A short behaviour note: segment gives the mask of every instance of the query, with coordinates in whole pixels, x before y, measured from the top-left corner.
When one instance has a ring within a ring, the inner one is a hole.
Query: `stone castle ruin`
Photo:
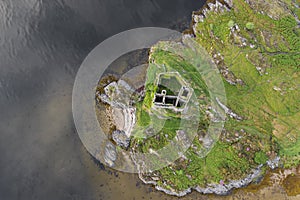
[[[189,87],[188,86],[188,85],[183,79],[178,72],[169,72],[165,73],[162,73],[158,74],[156,82],[157,89],[153,100],[153,104],[155,107],[171,109],[177,112],[181,112],[185,109],[186,105],[193,93],[193,89]]]

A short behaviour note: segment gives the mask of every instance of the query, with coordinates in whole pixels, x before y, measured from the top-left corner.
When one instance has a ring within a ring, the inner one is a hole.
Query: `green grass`
[[[233,86],[225,84],[227,93],[228,105],[237,113],[244,116],[247,119],[238,123],[228,124],[226,128],[232,128],[229,126],[244,125],[250,127],[256,127],[260,132],[271,135],[275,128],[272,120],[277,119],[285,122],[284,125],[288,128],[294,125],[284,118],[299,113],[300,108],[299,95],[299,76],[300,44],[299,29],[295,20],[291,15],[284,16],[279,20],[274,20],[263,14],[255,13],[243,0],[235,0],[233,9],[229,12],[225,12],[221,14],[210,13],[207,19],[197,27],[198,32],[197,37],[197,41],[209,51],[212,49],[223,54],[225,63],[237,78],[241,79],[245,82],[245,86]],[[230,28],[233,22],[240,27],[241,31],[238,34],[252,43],[257,45],[258,49],[252,49],[248,47],[241,47],[231,42],[228,25],[230,21]],[[262,54],[266,59],[263,64],[269,66],[266,70],[267,74],[260,75],[253,64],[249,61],[249,57],[253,56],[253,61],[258,54]],[[283,142],[286,133],[282,132],[277,136],[281,147],[281,154],[284,155],[292,149],[287,150]],[[292,151],[294,155],[300,152],[294,143],[286,142],[293,147]],[[300,135],[299,130],[295,130],[295,137],[299,139]],[[281,88],[282,92],[274,90],[274,86]],[[291,120],[299,122],[299,118],[291,117]],[[253,23],[253,27],[249,28],[249,22]],[[213,29],[211,29],[213,23]]]
[[[266,154],[264,152],[260,151],[255,153],[254,161],[258,164],[265,164],[267,162],[268,158]]]
[[[243,177],[249,169],[249,164],[245,158],[239,158],[236,151],[229,145],[224,143],[218,142],[214,147],[206,158],[199,158],[199,156],[190,151],[187,153],[187,158],[191,160],[187,165],[181,168],[177,166],[166,167],[160,170],[159,170],[162,180],[168,181],[170,186],[174,189],[178,191],[186,189],[192,186],[198,185],[204,187],[208,183],[214,183],[218,184],[222,180],[226,182],[229,178],[236,179]],[[236,172],[229,177],[227,173],[232,171]],[[190,175],[191,179],[188,178]]]
[[[137,122],[138,126],[145,127],[150,124],[151,119],[148,112],[142,108],[143,104],[142,103],[144,102],[138,102],[136,105],[137,113],[136,111]]]
[[[228,142],[223,138],[217,143],[206,157],[201,158],[194,149],[190,148],[186,154],[188,160],[182,161],[177,161],[173,164],[157,171],[162,176],[158,184],[163,187],[180,191],[196,185],[204,187],[208,184],[233,179],[239,179],[248,174],[250,170],[260,164],[265,164],[269,157],[270,152],[280,155],[285,167],[292,167],[300,164],[300,131],[299,127],[300,119],[300,72],[299,68],[300,58],[300,31],[295,20],[289,13],[283,14],[279,20],[274,20],[268,16],[255,11],[243,0],[234,0],[234,6],[231,11],[219,13],[209,12],[204,22],[198,24],[195,40],[207,50],[212,57],[219,52],[224,58],[223,63],[235,77],[243,80],[244,85],[231,85],[224,80],[227,98],[227,104],[234,112],[243,117],[242,121],[228,119],[225,124],[226,131],[230,134],[230,138],[234,138],[234,134],[243,129],[245,133],[241,139]],[[157,74],[164,71],[178,71],[184,79],[188,81],[195,90],[196,98],[202,95],[209,97],[208,87],[191,64],[171,52],[164,51],[156,46],[163,45],[168,45],[168,43],[163,43],[153,47],[150,57],[151,64],[147,73],[146,95],[142,107],[150,113],[154,94],[157,88],[152,84]],[[174,132],[178,129],[178,123],[175,119],[166,121],[158,136],[139,141],[142,152],[147,152],[149,148],[158,149],[165,145],[175,136]],[[233,37],[229,29],[238,24],[240,29],[237,39]],[[142,120],[139,125],[148,125],[148,115],[142,112],[138,120]],[[205,132],[208,122],[201,118],[198,132]],[[299,16],[300,10],[293,7],[290,0],[285,1],[288,8]],[[202,145],[197,136],[193,142],[194,146],[200,149]],[[248,41],[246,46],[241,46],[240,38],[244,38]],[[259,72],[255,67],[263,67],[263,73]],[[250,44],[256,45],[251,49]],[[273,7],[282,11],[280,7]],[[209,99],[203,102],[199,102],[205,104]]]

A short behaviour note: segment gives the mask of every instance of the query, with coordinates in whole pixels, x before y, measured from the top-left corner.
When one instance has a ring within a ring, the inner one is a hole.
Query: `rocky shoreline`
[[[197,186],[197,187],[190,188],[184,191],[179,192],[167,190],[158,186],[154,186],[157,190],[165,192],[167,194],[180,197],[187,195],[187,194],[192,192],[192,190],[194,190],[200,193],[205,194],[209,194],[226,195],[230,193],[233,189],[238,188],[244,187],[251,183],[253,180],[258,179],[261,175],[261,169],[262,165],[260,165],[249,174],[246,178],[238,180],[232,180],[227,184],[210,184],[206,187],[205,188]]]
[[[105,87],[105,94],[98,94],[101,101],[106,103],[110,105],[111,109],[119,109],[117,113],[122,116],[114,116],[116,113],[112,111],[110,116],[114,121],[117,130],[113,131],[112,138],[117,144],[119,146],[126,149],[129,145],[130,141],[129,137],[130,135],[130,131],[135,123],[135,108],[130,106],[122,101],[127,101],[126,96],[122,95],[120,99],[118,98],[120,94],[124,94],[121,91],[125,92],[125,94],[130,94],[133,90],[125,81],[121,80],[121,81],[111,83]],[[260,179],[262,176],[262,165],[260,165],[244,178],[239,180],[230,180],[228,183],[210,184],[206,187],[202,187],[198,186],[189,188],[183,191],[168,190],[168,189],[158,186],[156,177],[148,176],[142,173],[142,170],[139,170],[142,163],[135,163],[138,167],[138,174],[140,179],[143,183],[152,185],[158,190],[170,195],[181,197],[186,195],[192,192],[193,190],[204,194],[210,194],[225,195],[230,193],[233,189],[238,188],[244,187],[256,180]],[[105,157],[109,166],[113,166],[113,163],[116,159],[116,154],[115,149],[111,143],[106,153]],[[276,157],[275,159],[267,161],[267,165],[272,169],[277,168],[279,164],[280,158]],[[132,152],[130,156],[134,156]],[[132,158],[133,162],[136,160]],[[226,113],[230,115],[230,112]],[[233,117],[238,117],[234,115]],[[150,180],[145,180],[148,178]]]
[[[214,184],[210,184],[206,187],[202,187],[198,186],[189,188],[183,191],[168,190],[168,189],[158,186],[156,181],[152,180],[148,181],[143,177],[143,173],[139,172],[139,177],[142,182],[146,184],[150,184],[154,186],[158,191],[161,191],[169,195],[177,196],[178,197],[182,197],[192,192],[193,190],[203,194],[209,194],[226,195],[230,193],[233,189],[236,189],[244,187],[250,184],[254,181],[257,180],[261,180],[262,177],[263,179],[262,169],[263,165],[259,165],[257,168],[253,169],[251,173],[249,175],[242,179],[236,180],[231,180],[227,183]],[[280,161],[280,157],[277,157],[272,160],[267,160],[267,164],[269,168],[274,169],[278,167]]]
[[[154,186],[156,190],[161,191],[167,194],[179,197],[182,197],[192,192],[193,190],[203,194],[209,194],[226,195],[230,193],[234,189],[241,188],[246,186],[250,184],[255,180],[259,180],[263,177],[263,173],[262,169],[263,165],[262,164],[253,169],[252,168],[252,172],[242,179],[236,180],[230,180],[228,183],[210,184],[206,187],[202,187],[198,186],[189,188],[183,191],[179,191],[171,190],[165,188],[157,185],[157,181],[155,181],[155,177],[144,177],[144,174],[139,170],[139,178],[146,184],[150,184]],[[233,5],[232,0],[225,0],[221,2],[217,0],[215,3],[207,3],[205,7],[201,10],[193,13],[192,17],[192,21],[191,30],[187,30],[183,35],[183,37],[195,37],[196,29],[197,24],[204,21],[209,12],[222,12],[229,11]],[[228,69],[226,66],[220,69],[221,73],[225,77],[226,81],[233,85],[239,84],[243,85],[243,82],[235,77]],[[276,157],[276,158],[272,160],[268,160],[266,164],[270,169],[274,169],[278,167],[280,161],[280,157]],[[242,120],[242,117],[239,116],[224,105],[221,105],[229,116],[238,120]],[[214,62],[219,62],[218,59],[214,59]],[[148,178],[153,180],[145,180]]]
[[[260,180],[263,176],[264,171],[263,170],[266,165],[271,169],[279,168],[280,161],[280,157],[276,156],[273,160],[268,160],[263,166],[262,164],[253,169],[250,174],[243,178],[238,180],[230,180],[225,183],[223,182],[211,184],[207,184],[207,187],[199,187],[201,186],[192,187],[182,191],[178,191],[159,186],[157,183],[160,179],[157,177],[145,174],[140,169],[138,174],[140,179],[146,184],[151,184],[158,190],[170,195],[181,197],[193,191],[205,194],[210,194],[225,195],[230,193],[234,189],[244,187],[255,181]],[[101,100],[107,103],[111,106],[117,107],[119,109],[117,113],[122,116],[115,120],[117,124],[117,132],[114,132],[113,139],[118,145],[124,148],[129,147],[129,142],[128,138],[130,134],[130,131],[134,125],[135,121],[135,112],[134,108],[130,107],[111,101],[107,92],[106,96],[100,96]],[[233,5],[232,0],[225,0],[223,1],[215,1],[215,3],[208,3],[201,11],[193,13],[193,23],[191,29],[193,34],[187,33],[182,36],[184,37],[189,37],[192,35],[196,35],[196,28],[198,23],[204,22],[206,16],[211,12],[227,12]],[[228,69],[225,65],[219,69],[221,74],[225,77],[226,81],[233,85],[239,84],[243,85],[243,82],[235,77]],[[227,115],[239,121],[243,120],[243,118],[235,113],[229,108],[224,105],[217,99],[219,105],[225,110]],[[214,57],[214,63],[222,62],[222,56],[216,53]],[[127,87],[126,82],[122,83],[114,83],[114,88],[117,85],[121,85],[121,87],[125,88],[129,91],[133,90]],[[233,34],[240,28],[234,26],[231,33]],[[135,163],[139,168],[142,163]],[[114,116],[116,113],[112,112]],[[251,46],[251,44],[246,43]]]

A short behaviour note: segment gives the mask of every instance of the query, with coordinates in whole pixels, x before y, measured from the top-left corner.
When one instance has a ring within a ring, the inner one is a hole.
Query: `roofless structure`
[[[178,72],[164,72],[166,73],[161,73],[157,75],[156,82],[157,89],[154,97],[153,102],[155,107],[157,107],[171,109],[177,112],[180,112],[184,110],[188,101],[189,101],[193,91],[183,79]]]

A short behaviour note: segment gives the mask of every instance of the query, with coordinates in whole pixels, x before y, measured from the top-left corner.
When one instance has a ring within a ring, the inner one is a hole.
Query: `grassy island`
[[[170,191],[178,192],[197,187],[204,188],[212,184],[218,185],[224,185],[233,180],[245,178],[255,169],[259,168],[262,175],[268,168],[267,163],[280,158],[276,166],[288,168],[299,165],[300,161],[300,57],[299,2],[290,0],[279,0],[275,1],[261,0],[248,1],[240,0],[233,0],[222,3],[210,4],[201,11],[194,13],[193,39],[207,51],[216,64],[222,76],[227,98],[227,107],[241,117],[241,121],[227,116],[224,127],[219,139],[207,155],[203,157],[196,153],[202,145],[200,138],[205,135],[210,122],[207,117],[206,111],[210,105],[210,95],[204,80],[197,74],[194,66],[181,57],[167,50],[168,42],[158,44],[151,49],[151,54],[149,59],[150,65],[147,72],[147,81],[145,85],[145,97],[142,102],[137,103],[137,126],[130,146],[141,152],[160,149],[171,141],[180,127],[180,116],[170,110],[165,113],[166,118],[162,121],[153,108],[155,94],[162,89],[155,83],[159,73],[176,71],[193,88],[194,95],[199,107],[199,126],[191,147],[186,151],[184,155],[171,164],[163,168],[147,174],[143,174],[144,178],[148,180],[154,179],[158,187]],[[150,137],[145,137],[141,130],[154,123],[159,133]],[[173,92],[165,88],[168,94]]]

